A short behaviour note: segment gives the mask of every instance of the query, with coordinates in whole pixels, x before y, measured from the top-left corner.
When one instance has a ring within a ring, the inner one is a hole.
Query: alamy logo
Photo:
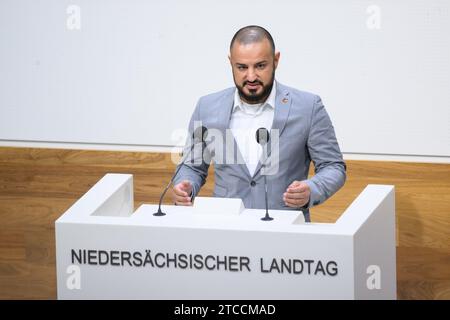
[[[366,284],[368,289],[371,290],[377,289],[377,290],[381,289],[381,268],[377,265],[369,265],[366,270],[366,273],[370,275],[367,279]]]
[[[75,265],[69,265],[67,269],[66,268],[66,273],[70,276],[68,276],[66,281],[66,285],[69,290],[75,290],[73,289],[80,290],[81,288],[81,270],[79,266]]]
[[[366,13],[369,15],[366,21],[366,25],[369,30],[377,30],[381,29],[381,8],[377,5],[371,5],[366,9]]]
[[[67,29],[71,31],[76,30],[80,30],[81,28],[81,8],[77,5],[69,5],[66,10],[66,12],[68,15],[67,19],[66,24]]]
[[[256,134],[259,129],[253,128],[239,129],[233,130],[229,129],[223,130],[209,127],[203,137],[192,137],[185,129],[178,129],[173,132],[171,138],[175,145],[171,153],[171,159],[174,164],[178,164],[183,158],[177,151],[184,141],[183,154],[187,155],[191,158],[185,160],[186,164],[200,165],[204,162],[208,164],[212,161],[216,164],[245,164],[247,163],[256,165],[262,160],[261,175],[274,175],[278,173],[279,167],[279,157],[280,153],[279,146],[279,129],[271,129],[268,137],[262,140],[268,140],[264,144],[257,142]],[[194,121],[193,128],[202,128],[202,121]],[[240,141],[240,145],[236,147],[234,141]]]

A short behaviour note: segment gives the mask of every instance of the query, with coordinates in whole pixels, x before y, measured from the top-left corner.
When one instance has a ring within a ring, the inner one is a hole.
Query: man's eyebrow
[[[254,65],[265,64],[269,62],[267,60],[263,60],[263,61],[256,62]],[[235,63],[235,65],[240,66],[247,66],[247,64],[241,63]]]

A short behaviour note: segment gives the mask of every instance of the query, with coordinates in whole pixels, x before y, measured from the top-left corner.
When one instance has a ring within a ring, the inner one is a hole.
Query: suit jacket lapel
[[[270,138],[271,140],[274,133],[280,137],[283,131],[287,121],[292,101],[289,92],[286,87],[277,82],[277,92],[275,102],[274,117],[271,130],[270,131]],[[253,176],[256,176],[259,172],[261,168],[262,164],[261,159],[258,163],[257,167]],[[269,139],[269,143],[267,145],[267,158],[269,158],[271,153],[271,143]],[[277,133],[273,130],[279,131]],[[264,157],[264,151],[262,155]]]
[[[290,94],[286,87],[282,85],[277,83],[277,92],[275,105],[274,116],[271,131],[275,129],[279,130],[278,134],[281,135],[283,131],[287,121],[292,101],[291,100]]]
[[[234,90],[229,90],[225,96],[222,100],[223,101],[217,111],[216,118],[216,128],[222,131],[224,131],[229,128],[230,121],[231,117],[231,113],[233,109],[234,99]]]
[[[231,132],[230,125],[231,115],[233,110],[234,104],[234,90],[230,90],[230,92],[224,97],[223,101],[224,101],[218,112],[217,119],[217,128],[221,131],[224,138],[224,152],[223,154],[226,159],[227,151],[226,137],[227,139],[226,131],[230,129],[230,136],[232,139],[232,145],[234,149],[233,158],[233,164],[239,164],[239,166],[245,174],[249,177],[251,177],[242,155],[233,134]]]

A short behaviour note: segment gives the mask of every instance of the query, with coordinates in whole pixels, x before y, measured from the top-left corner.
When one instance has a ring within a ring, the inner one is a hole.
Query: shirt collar
[[[276,94],[276,88],[277,84],[276,81],[274,81],[271,92],[269,96],[263,104],[263,106],[267,105],[269,107],[273,109],[275,108]],[[234,99],[234,103],[232,112],[235,112],[238,107],[242,110],[242,101],[240,97],[237,89],[235,90]]]

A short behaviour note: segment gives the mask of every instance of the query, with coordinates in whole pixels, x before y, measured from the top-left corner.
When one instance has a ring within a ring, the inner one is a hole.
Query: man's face
[[[235,42],[232,47],[229,58],[232,68],[234,81],[242,100],[250,104],[255,104],[264,102],[270,94],[273,85],[276,67],[277,67],[280,54],[279,51],[273,56],[269,41],[265,38],[263,41],[247,44],[242,44]]]

